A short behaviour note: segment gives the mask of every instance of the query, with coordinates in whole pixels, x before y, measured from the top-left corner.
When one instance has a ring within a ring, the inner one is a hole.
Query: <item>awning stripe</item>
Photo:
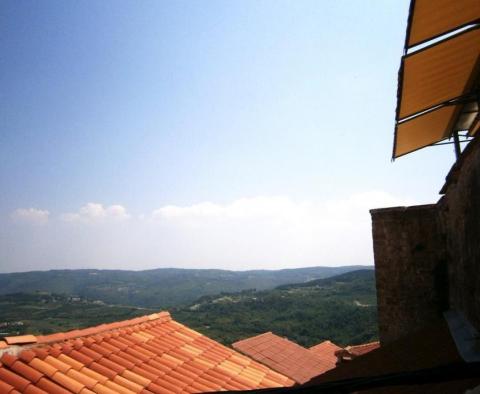
[[[409,27],[407,33],[406,48],[421,44],[425,42],[460,28],[479,21],[480,17],[480,0],[412,0],[409,19]]]
[[[463,95],[472,85],[471,75],[476,75],[480,66],[480,27],[475,27],[412,54],[403,57],[401,67],[399,107],[397,117],[397,121],[426,110],[444,102]]]
[[[480,126],[478,96],[480,89],[480,0],[412,0],[411,3],[404,52],[399,73],[393,159],[451,137],[454,132],[467,131],[468,136],[478,136]],[[427,43],[420,49],[412,47]]]
[[[435,110],[426,114],[407,120],[402,123],[397,124],[395,132],[395,140],[393,156],[395,158],[425,147],[449,137],[455,113],[460,110],[460,105],[450,105]]]

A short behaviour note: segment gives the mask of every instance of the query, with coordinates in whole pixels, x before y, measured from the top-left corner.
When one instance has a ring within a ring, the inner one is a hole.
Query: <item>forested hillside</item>
[[[63,294],[39,293],[30,294],[22,293],[14,293],[16,294],[0,295],[0,337],[4,336],[28,334],[46,334],[65,331],[97,325],[104,323],[128,319],[157,311],[142,308],[127,306],[106,305],[99,301],[94,301]]]
[[[238,293],[223,294],[219,296],[206,296],[186,308],[172,309],[174,318],[201,332],[225,343],[229,343],[270,330],[306,346],[311,346],[327,339],[342,345],[363,343],[377,339],[377,319],[375,277],[373,270],[359,270],[326,279],[312,281],[307,283],[285,285],[272,290],[262,291],[245,291]]]
[[[37,291],[59,294],[77,295],[92,300],[100,300],[106,303],[156,308],[168,308],[173,306],[191,302],[204,295],[211,295],[223,292],[233,292],[249,289],[265,290],[270,289],[282,284],[304,282],[314,279],[327,277],[358,269],[361,266],[346,266],[344,267],[316,267],[276,270],[234,271],[207,269],[175,269],[171,268],[139,271],[103,270],[59,270],[4,274],[0,274],[0,294],[5,294],[23,292],[33,293]]]
[[[308,347],[325,339],[329,339],[339,344],[354,344],[375,340],[377,336],[375,283],[374,270],[359,270],[329,278],[305,283],[284,285],[272,290],[259,291],[247,290],[202,297],[195,302],[179,307],[169,309],[175,319],[227,345],[237,340],[268,331],[285,336]],[[157,312],[159,308],[144,308],[131,306],[109,305],[99,301],[66,294],[38,293],[31,294],[18,293],[0,296],[0,336],[13,335],[28,333],[39,334],[71,330]]]

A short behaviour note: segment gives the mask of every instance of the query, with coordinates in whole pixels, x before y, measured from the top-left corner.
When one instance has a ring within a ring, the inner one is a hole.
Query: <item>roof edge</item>
[[[0,349],[4,349],[12,345],[43,344],[48,344],[86,336],[99,334],[104,332],[127,327],[142,323],[160,319],[167,322],[172,320],[170,313],[167,311],[162,311],[160,312],[142,316],[131,319],[109,323],[104,323],[96,326],[80,329],[76,329],[65,332],[59,332],[51,334],[34,336],[30,334],[24,335],[4,337],[4,341],[0,341]]]
[[[242,339],[231,344],[232,347],[234,348],[239,344],[249,341],[255,338],[259,338],[268,335],[274,335],[278,337],[283,338],[275,334],[271,331],[267,331],[269,332],[266,332],[253,336]]]

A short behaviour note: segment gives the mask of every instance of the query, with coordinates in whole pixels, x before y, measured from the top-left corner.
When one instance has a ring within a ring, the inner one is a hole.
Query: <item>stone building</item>
[[[436,204],[371,210],[378,300],[380,341],[387,343],[430,323],[448,310],[454,310],[462,313],[480,331],[480,140],[477,138],[468,145],[458,161],[452,168],[441,191],[442,196]]]

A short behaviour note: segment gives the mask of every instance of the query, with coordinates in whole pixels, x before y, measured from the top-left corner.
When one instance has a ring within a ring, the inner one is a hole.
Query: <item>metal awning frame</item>
[[[480,91],[475,92],[452,99],[428,109],[424,111],[417,112],[417,113],[406,118],[396,122],[394,139],[394,143],[392,155],[392,160],[417,151],[424,148],[451,144],[455,144],[455,151],[458,158],[460,152],[458,144],[471,141],[474,138],[469,136],[469,129],[454,130],[455,127],[461,114],[465,113],[459,105],[454,115],[448,128],[453,130],[449,136],[432,144],[426,145],[400,155],[395,156],[397,140],[397,129],[399,125],[415,119],[426,114],[430,113],[447,106],[472,103],[473,102],[477,102],[480,108]],[[480,121],[480,113],[477,111],[467,112],[470,113],[477,113],[477,117],[472,122],[471,126]],[[449,140],[453,138],[455,141],[445,142],[445,140]],[[460,134],[461,131],[466,132],[465,136]],[[465,139],[461,140],[457,137],[465,137]]]
[[[474,91],[470,93],[454,98],[448,100],[435,106],[418,111],[402,119],[399,119],[401,104],[403,93],[404,65],[405,59],[427,50],[475,30],[480,28],[480,18],[456,27],[448,32],[444,32],[421,42],[415,44],[414,46],[408,47],[411,25],[415,4],[415,0],[412,0],[410,5],[407,34],[405,39],[404,54],[401,60],[401,65],[399,70],[397,96],[396,119],[392,157],[392,160],[426,147],[450,144],[455,144],[455,152],[458,159],[461,152],[460,143],[466,142],[470,141],[474,137],[463,140],[459,140],[459,130],[454,130],[454,127],[458,122],[460,116],[463,112],[461,106],[459,106],[452,117],[449,127],[448,128],[452,130],[449,136],[435,143],[421,147],[412,151],[396,156],[395,156],[397,141],[397,128],[401,124],[449,105],[466,104],[476,101],[480,109],[480,80],[474,81],[471,80],[466,84],[474,87]],[[438,41],[414,51],[408,52],[408,50],[414,48],[427,42],[449,34],[458,30],[461,30],[457,33],[449,36],[443,40]],[[476,118],[471,125],[472,126],[479,121],[480,114],[479,112]],[[480,56],[474,69],[478,70],[480,67]],[[454,141],[448,142],[442,142],[453,137]],[[468,26],[472,27],[465,29]]]
[[[396,159],[414,152],[430,147],[434,147],[446,145],[456,145],[460,144],[470,142],[475,138],[469,136],[467,130],[460,130],[459,132],[453,133],[449,136],[444,138],[443,139],[431,144],[423,146],[403,154],[397,156],[392,158],[392,162]],[[458,154],[457,148],[459,147],[455,146],[456,154]],[[459,140],[455,141],[456,135],[458,135],[458,139]],[[464,132],[464,135],[459,133]]]

